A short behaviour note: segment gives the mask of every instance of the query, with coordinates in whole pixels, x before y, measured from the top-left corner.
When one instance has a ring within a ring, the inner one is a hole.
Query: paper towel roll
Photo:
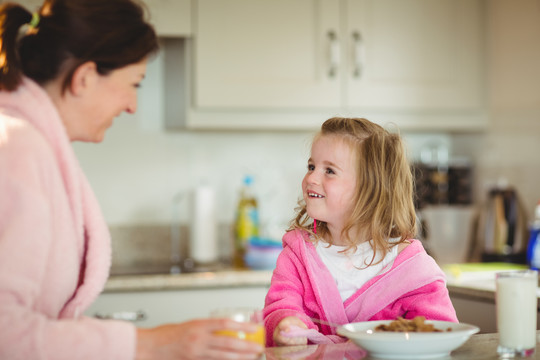
[[[190,257],[197,263],[205,264],[213,262],[218,259],[215,209],[215,198],[213,189],[208,186],[201,186],[195,189],[193,199],[193,214],[191,227],[190,248]]]

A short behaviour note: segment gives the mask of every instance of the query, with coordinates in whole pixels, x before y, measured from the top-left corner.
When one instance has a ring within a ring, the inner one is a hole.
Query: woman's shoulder
[[[16,177],[24,176],[25,178],[32,175],[39,176],[44,174],[44,168],[49,167],[54,161],[54,153],[50,145],[40,132],[26,121],[16,118],[0,114],[0,168],[9,169],[9,175]]]
[[[26,121],[22,119],[4,114],[0,114],[0,145],[3,149],[10,148],[15,148],[21,149],[38,146],[45,146],[46,142],[42,134],[33,126]]]

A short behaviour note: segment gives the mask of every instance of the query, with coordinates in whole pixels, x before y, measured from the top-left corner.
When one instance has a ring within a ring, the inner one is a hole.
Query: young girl
[[[443,272],[425,251],[419,241],[414,239],[416,219],[413,203],[413,183],[411,171],[400,137],[365,119],[359,118],[333,118],[326,121],[314,139],[306,174],[302,183],[303,199],[290,229],[283,237],[284,248],[279,257],[266,298],[264,311],[267,336],[267,346],[338,342],[346,340],[336,335],[335,324],[375,320],[392,320],[400,316],[409,319],[422,315],[427,319],[457,322],[456,314],[449,297]]]

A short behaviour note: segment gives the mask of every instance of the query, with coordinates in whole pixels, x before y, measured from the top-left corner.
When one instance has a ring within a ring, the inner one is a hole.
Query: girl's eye
[[[335,173],[331,168],[327,168],[326,171],[327,174],[335,174]]]
[[[313,171],[315,168],[315,166],[311,164],[307,164],[309,165],[307,167],[309,171]]]

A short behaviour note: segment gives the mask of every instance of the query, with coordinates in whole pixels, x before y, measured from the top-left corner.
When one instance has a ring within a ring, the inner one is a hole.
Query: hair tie
[[[313,229],[315,235],[317,232],[317,221],[318,220],[314,219],[314,224]]]
[[[29,23],[29,27],[33,28],[35,29],[38,25],[40,21],[40,15],[36,12],[35,11],[32,15],[32,18],[30,22]]]

